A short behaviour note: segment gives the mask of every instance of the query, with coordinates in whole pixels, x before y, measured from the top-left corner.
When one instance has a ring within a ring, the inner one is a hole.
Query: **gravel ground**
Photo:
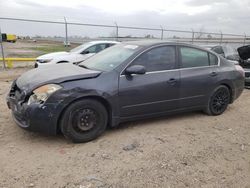
[[[124,124],[118,128],[109,130],[97,140],[82,144],[72,144],[61,135],[53,137],[25,131],[16,126],[5,103],[5,98],[13,78],[28,69],[15,69],[6,71],[0,71],[0,180],[0,187],[74,187],[82,188],[103,187],[165,187],[205,187],[250,188],[250,125],[249,121],[250,97],[250,91],[246,90],[234,104],[230,105],[228,109],[222,116],[210,117],[200,112],[196,112]]]

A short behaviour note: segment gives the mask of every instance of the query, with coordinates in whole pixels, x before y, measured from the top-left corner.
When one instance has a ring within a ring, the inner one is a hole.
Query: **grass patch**
[[[26,58],[35,57],[38,55],[34,54],[36,55],[29,53],[9,53],[11,54],[7,54],[9,55],[5,57],[7,58],[8,57],[13,57]]]
[[[66,51],[67,49],[67,51],[71,49],[71,47],[66,48],[62,45],[53,46],[47,45],[49,46],[44,46],[30,47],[29,49],[31,50],[38,51],[45,54],[48,53],[62,51]]]

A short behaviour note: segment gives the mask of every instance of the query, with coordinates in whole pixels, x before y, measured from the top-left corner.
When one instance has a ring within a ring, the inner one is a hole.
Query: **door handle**
[[[171,85],[175,85],[177,81],[175,78],[171,78],[166,82],[169,83]]]
[[[218,75],[217,72],[211,72],[210,75],[211,76],[213,77]]]

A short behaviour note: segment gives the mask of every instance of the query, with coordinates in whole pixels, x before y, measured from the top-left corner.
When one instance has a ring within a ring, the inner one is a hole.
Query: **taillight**
[[[242,76],[245,77],[245,72],[243,68],[239,65],[235,65],[236,70],[241,73]]]

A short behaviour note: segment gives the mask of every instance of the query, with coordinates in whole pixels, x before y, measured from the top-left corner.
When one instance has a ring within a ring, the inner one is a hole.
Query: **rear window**
[[[200,67],[205,66],[209,66],[209,62],[208,53],[205,51],[204,51],[197,49],[189,47],[181,47],[180,50],[181,56],[182,68]]]
[[[210,65],[218,65],[218,60],[217,56],[216,56],[213,54],[209,53]]]
[[[224,54],[224,52],[221,46],[217,46],[212,48],[211,49],[211,50],[219,54]]]

